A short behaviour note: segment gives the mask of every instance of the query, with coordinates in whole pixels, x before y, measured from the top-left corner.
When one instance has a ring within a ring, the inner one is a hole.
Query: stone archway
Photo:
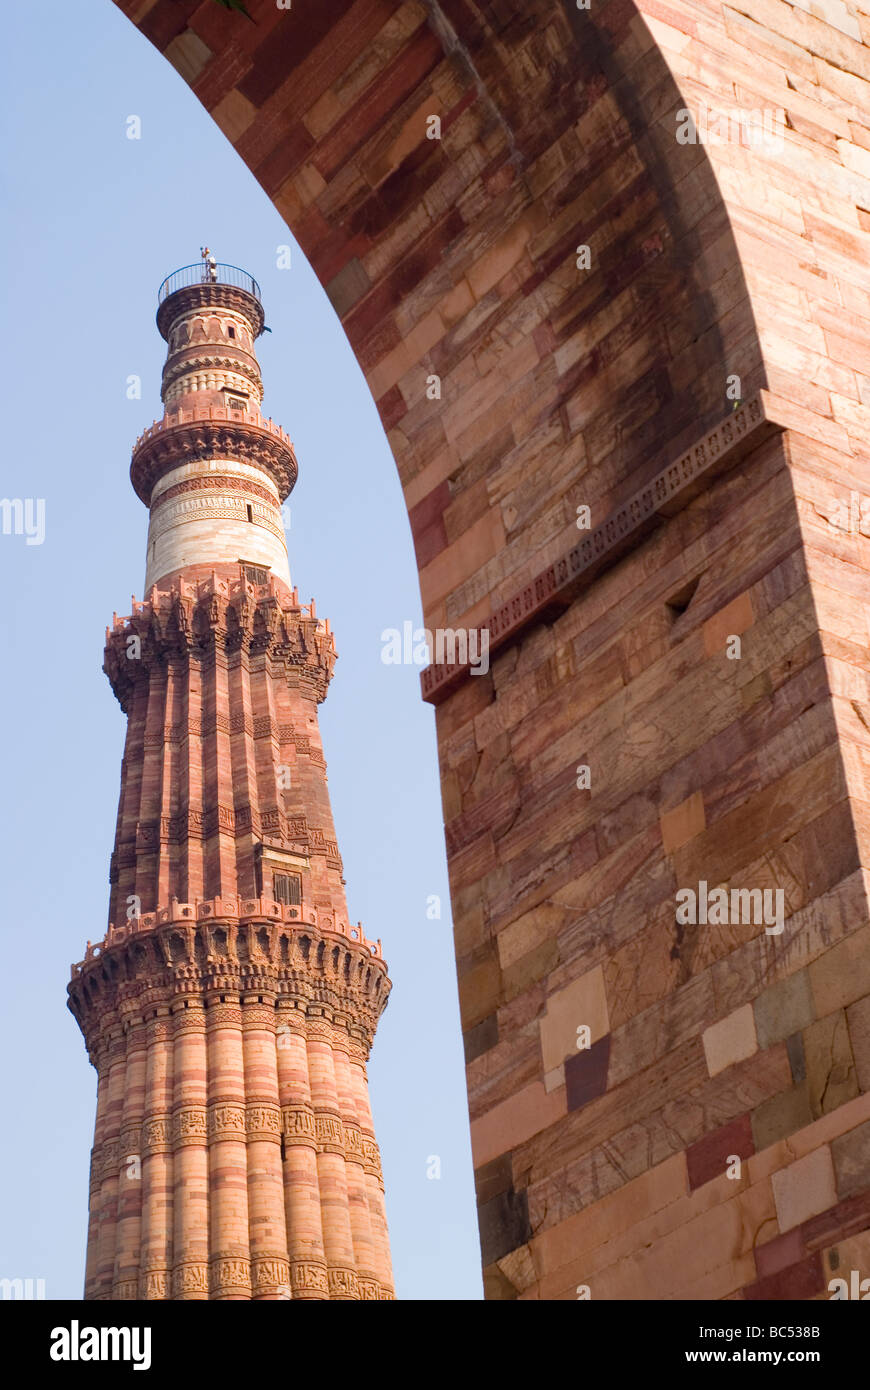
[[[424,694],[436,705],[486,1287],[489,1297],[670,1297],[808,1297],[823,1286],[820,1249],[870,1224],[870,933],[861,867],[866,863],[867,633],[867,403],[870,399],[870,170],[868,13],[833,0],[808,12],[777,0],[574,3],[539,0],[323,0],[316,6],[248,0],[251,21],[208,0],[115,0],[189,83],[291,227],[341,318],[381,413],[405,490],[428,628],[487,631],[491,666],[476,677],[459,661],[424,674]],[[783,931],[754,922],[675,924],[675,893],[701,883],[783,894]],[[750,143],[750,112],[770,115],[766,144]],[[710,143],[680,143],[687,109]]]

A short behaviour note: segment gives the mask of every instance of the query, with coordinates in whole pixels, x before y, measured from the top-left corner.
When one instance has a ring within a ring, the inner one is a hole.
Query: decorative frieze
[[[247,1293],[250,1297],[251,1287],[251,1270],[249,1260],[235,1256],[216,1255],[212,1257],[209,1266],[209,1285],[211,1294],[224,1293]]]
[[[305,1108],[282,1107],[281,1116],[285,1144],[299,1143],[317,1147],[317,1133],[314,1113],[310,1110]]]
[[[252,1293],[255,1298],[270,1295],[289,1298],[291,1289],[290,1263],[285,1257],[273,1255],[262,1254],[251,1259],[251,1269]]]
[[[208,1265],[204,1262],[196,1261],[186,1261],[175,1266],[172,1273],[172,1294],[175,1299],[199,1295],[207,1298],[209,1291]]]
[[[175,1149],[191,1145],[202,1146],[208,1138],[207,1112],[205,1107],[193,1106],[175,1111],[172,1116],[172,1142]]]
[[[163,1269],[150,1269],[140,1272],[138,1288],[138,1299],[143,1300],[166,1300],[169,1296],[172,1280],[171,1270]]]
[[[358,1300],[360,1296],[357,1272],[348,1268],[330,1268],[328,1272],[328,1286],[329,1298],[333,1300]]]
[[[290,1261],[291,1282],[294,1295],[300,1294],[314,1296],[330,1297],[327,1269],[324,1265],[312,1262]]]
[[[209,1105],[207,1119],[207,1133],[209,1141],[213,1141],[232,1136],[244,1137],[246,1132],[245,1106],[241,1104],[218,1103]]]

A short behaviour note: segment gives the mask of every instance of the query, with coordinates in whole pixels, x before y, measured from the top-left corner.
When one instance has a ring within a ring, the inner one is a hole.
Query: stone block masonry
[[[566,0],[333,0],[280,12],[269,0],[247,0],[253,23],[212,3],[121,0],[121,7],[184,77],[292,229],[343,322],[388,432],[412,521],[426,628],[490,628],[491,666],[485,677],[434,668],[423,679],[436,716],[487,1297],[513,1298],[824,1298],[838,1248],[861,1258],[870,1221],[868,1006],[868,602],[870,339],[870,13],[865,0],[796,6],[783,1],[595,0],[587,11]],[[770,936],[761,922],[678,923],[674,894],[700,885],[784,894],[783,932]],[[717,113],[776,113],[776,140],[679,143],[678,123]],[[719,466],[680,480],[682,459],[757,419]],[[641,501],[674,468],[676,489]]]

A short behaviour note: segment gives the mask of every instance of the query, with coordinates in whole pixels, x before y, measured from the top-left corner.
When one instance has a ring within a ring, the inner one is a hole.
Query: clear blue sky
[[[394,987],[370,1063],[371,1095],[383,1160],[398,1297],[406,1299],[468,1299],[482,1296],[433,711],[419,699],[419,669],[381,663],[381,631],[422,620],[411,538],[395,466],[367,387],[326,296],[265,195],[179,77],[111,3],[42,2],[8,8],[4,17],[2,172],[4,237],[2,369],[5,395],[1,496],[46,499],[46,541],[29,547],[21,536],[0,535],[3,768],[2,809],[3,961],[0,1277],[45,1277],[48,1298],[81,1297],[95,1081],[77,1026],[65,1006],[69,967],[106,928],[108,869],[117,805],[125,720],[101,671],[105,624],[142,594],[147,513],[128,483],[129,453],[139,431],[161,413],[159,382],[165,347],[154,325],[157,287],[165,274],[197,258],[201,244],[253,273],[261,283],[270,328],[259,344],[268,413],[291,433],[301,465],[288,537],[292,578],[334,626],[340,658],[321,722],[351,915],[383,941]],[[276,247],[293,245],[292,269],[277,269]],[[126,399],[127,376],[142,378],[142,400]],[[127,116],[141,117],[142,140],[126,139]],[[426,920],[427,898],[441,896],[442,920]],[[441,1158],[441,1180],[426,1178],[431,1155]]]

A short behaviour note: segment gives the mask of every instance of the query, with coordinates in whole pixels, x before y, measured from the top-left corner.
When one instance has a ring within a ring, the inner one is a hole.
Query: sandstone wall
[[[628,1298],[824,1296],[834,1263],[870,1274],[870,935],[866,892],[867,598],[870,153],[870,9],[838,0],[660,3],[487,0],[360,0],[279,11],[271,0],[247,0],[254,24],[208,1],[128,0],[120,6],[180,71],[285,217],[339,313],[377,401],[405,489],[428,627],[501,624],[490,673],[429,689],[438,706],[438,731],[484,1262],[488,1296]],[[779,936],[753,925],[678,927],[674,894],[699,882],[783,890],[788,918]],[[677,143],[678,112],[705,104],[717,112],[783,111],[782,149]],[[578,552],[577,506],[591,507],[593,563]],[[577,1051],[576,1027],[586,1024],[593,1046]],[[441,139],[426,139],[430,115],[441,117]],[[742,1158],[740,1178],[725,1176],[729,1155]]]

